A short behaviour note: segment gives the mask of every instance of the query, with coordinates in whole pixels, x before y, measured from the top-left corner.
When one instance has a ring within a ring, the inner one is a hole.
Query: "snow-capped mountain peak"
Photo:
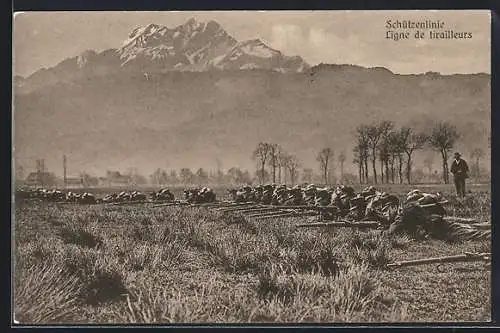
[[[193,17],[186,21],[182,26],[185,29],[190,32],[194,31],[198,31],[202,30],[205,26],[205,23],[197,20]]]
[[[253,39],[238,43],[238,48],[242,51],[250,55],[266,58],[276,57],[282,55],[280,51],[270,48],[259,39]]]
[[[279,51],[270,47],[260,39],[251,39],[243,41],[237,41],[234,37],[227,33],[221,25],[215,21],[202,22],[192,18],[182,24],[172,28],[163,25],[153,23],[133,29],[124,41],[119,47],[103,51],[99,53],[89,50],[73,58],[66,59],[51,69],[42,69],[32,74],[30,82],[34,82],[33,86],[41,86],[51,82],[66,82],[78,77],[93,75],[106,75],[112,72],[124,70],[138,71],[150,73],[170,71],[244,70],[258,69],[285,72],[301,72],[311,67],[299,56],[286,56]]]
[[[222,69],[278,69],[282,71],[298,71],[308,67],[300,57],[286,57],[279,51],[267,46],[261,39],[252,39],[239,42],[225,31],[216,21],[201,22],[194,18],[191,18],[184,23],[174,28],[170,29],[165,26],[154,24],[136,28],[132,32],[117,51],[120,56],[123,66],[132,66],[137,63],[142,67],[157,67],[161,70],[208,70],[213,68]]]

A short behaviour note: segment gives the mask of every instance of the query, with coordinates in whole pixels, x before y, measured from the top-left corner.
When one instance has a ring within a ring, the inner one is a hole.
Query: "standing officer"
[[[456,152],[454,155],[454,160],[451,165],[450,171],[454,176],[454,181],[456,189],[457,195],[460,197],[465,197],[465,179],[468,178],[469,169],[466,161],[462,159],[460,153]]]

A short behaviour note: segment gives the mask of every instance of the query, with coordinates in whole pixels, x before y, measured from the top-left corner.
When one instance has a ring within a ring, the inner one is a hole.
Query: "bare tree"
[[[252,155],[252,158],[258,162],[259,164],[260,169],[259,176],[261,184],[264,183],[265,167],[268,160],[270,148],[270,145],[267,143],[260,142],[254,151]]]
[[[343,151],[340,152],[338,159],[339,159],[340,169],[340,178],[341,178],[340,182],[342,183],[344,180],[344,165],[346,158],[345,152]]]
[[[295,183],[298,177],[298,169],[300,165],[299,161],[295,155],[286,155],[285,159],[284,160],[284,165],[286,168],[290,177],[290,181],[292,186],[296,184]]]
[[[449,182],[449,173],[447,159],[448,161],[448,154],[453,148],[460,135],[456,127],[448,122],[438,122],[434,127],[431,132],[429,139],[429,143],[432,148],[440,153],[442,158],[443,176],[443,180],[447,185]]]
[[[391,140],[394,133],[392,130],[392,124],[389,128],[384,128],[378,149],[381,171],[381,182],[384,183],[384,173],[385,175],[385,182],[388,183],[390,178],[389,165],[391,158]],[[385,168],[385,173],[383,172]]]
[[[281,149],[280,149],[279,145],[271,143],[272,144],[268,144],[269,149],[268,150],[269,160],[271,168],[272,174],[272,179],[273,183],[276,183],[276,171],[278,167],[278,162],[279,154]]]
[[[361,183],[367,183],[369,175],[368,168],[369,147],[368,134],[367,136],[368,128],[366,125],[361,125],[356,128],[356,145],[353,151],[356,154],[361,175],[360,180]]]
[[[393,128],[393,123],[389,121],[381,121],[380,123],[368,126],[367,129],[368,144],[371,151],[372,169],[374,177],[374,183],[377,184],[377,173],[376,169],[377,149],[380,141],[383,136]]]
[[[284,151],[280,148],[277,154],[277,158],[278,178],[278,182],[281,183],[286,183],[286,172],[282,172],[282,170],[287,168],[286,164],[289,158],[289,155]]]
[[[188,168],[181,168],[179,175],[181,182],[185,185],[190,184],[192,183],[194,179],[194,175],[190,169]]]
[[[475,168],[474,173],[476,178],[476,182],[479,180],[480,176],[480,159],[484,157],[485,154],[483,149],[481,148],[475,148],[471,153],[471,158],[474,159],[475,159]]]
[[[150,178],[150,182],[151,184],[156,186],[160,185],[161,175],[161,170],[162,169],[158,168],[148,177]]]
[[[323,175],[324,181],[327,186],[328,184],[328,178],[329,164],[333,158],[333,150],[330,148],[323,148],[319,153],[317,157],[317,160],[320,164],[320,169]]]
[[[160,179],[160,185],[164,185],[167,184],[167,183],[169,179],[168,174],[166,170],[162,170],[161,172]]]
[[[389,150],[389,141],[387,136],[386,136],[381,139],[378,149],[378,154],[380,163],[381,177],[381,183],[385,182],[384,181],[384,173],[386,178],[385,181],[387,183],[389,183],[389,171],[388,162],[390,157]],[[385,168],[385,174],[384,171],[384,166]]]
[[[428,140],[428,136],[423,133],[413,133],[412,129],[408,127],[403,127],[400,132],[401,134],[401,147],[407,155],[406,168],[406,176],[408,184],[411,184],[412,156],[416,150],[423,148]]]
[[[389,134],[387,138],[388,150],[389,155],[388,158],[388,162],[390,170],[391,175],[390,177],[393,184],[395,183],[395,163],[397,158],[399,154],[399,131],[394,131]]]
[[[170,185],[171,184],[177,184],[179,181],[178,175],[176,170],[172,169],[168,177]]]

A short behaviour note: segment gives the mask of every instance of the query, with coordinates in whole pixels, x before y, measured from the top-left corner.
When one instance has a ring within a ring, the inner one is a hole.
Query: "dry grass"
[[[462,263],[446,265],[444,271],[438,272],[434,266],[421,266],[387,270],[384,266],[391,261],[462,253],[466,251],[489,251],[489,245],[483,242],[445,243],[431,240],[417,241],[404,236],[388,238],[376,231],[338,230],[297,230],[292,227],[301,219],[249,220],[239,216],[228,216],[203,208],[124,206],[98,206],[58,205],[43,203],[18,203],[16,207],[15,242],[15,303],[16,319],[23,323],[150,323],[327,322],[464,321],[490,320],[490,270],[481,263]],[[471,202],[451,203],[451,214],[459,212],[483,219],[490,216],[486,191]]]

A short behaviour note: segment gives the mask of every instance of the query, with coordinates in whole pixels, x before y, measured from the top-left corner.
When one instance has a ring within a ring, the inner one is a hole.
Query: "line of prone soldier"
[[[488,237],[487,233],[483,233],[466,227],[459,223],[450,222],[444,219],[446,211],[443,205],[447,202],[440,193],[432,194],[423,192],[419,190],[412,190],[401,201],[396,195],[379,191],[373,186],[366,187],[357,194],[352,187],[341,185],[334,189],[317,187],[313,184],[301,187],[297,186],[290,188],[284,185],[267,184],[269,185],[245,186],[238,189],[232,189],[228,190],[233,202],[251,202],[257,204],[281,206],[313,206],[329,208],[321,211],[321,216],[327,220],[343,219],[349,221],[378,221],[388,234],[404,232],[415,235],[430,235],[434,238],[449,238],[450,233],[460,234],[464,237]],[[139,202],[143,201],[156,202],[172,202],[176,200],[168,188],[164,188],[147,194],[136,191],[114,193],[105,195],[102,199],[97,199],[90,193],[77,193],[43,189],[21,189],[16,192],[17,196],[23,198],[37,198],[54,202],[99,203]],[[198,204],[216,202],[216,195],[213,190],[207,187],[185,189],[183,193],[184,199],[189,203]]]
[[[69,202],[85,204],[106,203],[114,203],[137,202],[149,201],[154,202],[173,202],[175,198],[171,191],[167,187],[159,190],[151,192],[148,194],[137,191],[124,191],[107,194],[102,198],[96,198],[93,194],[88,192],[78,193],[70,191],[66,192],[58,189],[28,188],[21,188],[16,191],[16,198],[21,199],[37,199],[54,202]],[[197,188],[184,190],[184,198],[187,202],[194,203],[199,203],[212,202],[216,201],[216,196],[212,189],[204,187],[200,189]]]
[[[447,212],[443,205],[449,202],[439,193],[426,193],[416,189],[409,192],[401,199],[396,195],[380,191],[372,186],[366,187],[357,194],[352,187],[341,185],[334,189],[330,188],[321,188],[311,184],[301,188],[297,186],[290,188],[283,185],[268,185],[252,187],[246,186],[236,190],[228,190],[235,202],[251,202],[283,206],[316,206],[329,208],[321,211],[322,217],[327,220],[341,219],[345,221],[375,221],[379,223],[385,234],[405,233],[417,238],[431,238],[447,240],[488,240],[491,236],[491,230],[480,228],[472,224],[459,223],[447,218]]]

